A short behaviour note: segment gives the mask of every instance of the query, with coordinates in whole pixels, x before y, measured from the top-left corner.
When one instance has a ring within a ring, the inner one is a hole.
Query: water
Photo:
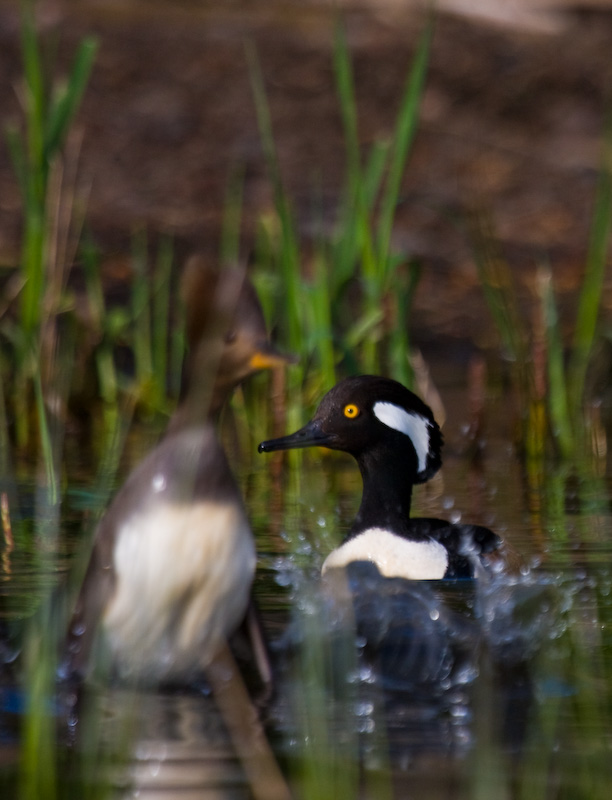
[[[269,460],[255,456],[251,473],[241,475],[261,557],[255,587],[277,670],[277,692],[265,715],[273,748],[283,769],[303,797],[532,798],[608,797],[610,781],[612,642],[611,518],[604,484],[598,479],[576,484],[562,475],[546,475],[538,505],[510,448],[511,431],[498,424],[486,444],[482,465],[469,459],[462,419],[448,419],[444,472],[415,493],[415,513],[488,524],[505,538],[504,561],[477,589],[469,582],[414,585],[410,590],[360,567],[347,582],[321,584],[318,571],[325,556],[342,537],[357,506],[361,483],[352,460],[313,451],[305,459],[297,482],[295,465],[283,485],[269,486]],[[3,668],[0,678],[0,784],[4,796],[29,796],[18,782],[16,766],[26,731],[43,730],[46,718],[59,730],[56,754],[63,797],[82,797],[84,783],[99,790],[98,796],[176,798],[249,797],[248,780],[214,700],[202,686],[187,692],[142,692],[96,687],[75,716],[51,687],[21,689],[23,621],[69,568],[99,497],[70,491],[61,510],[61,534],[54,539],[36,538],[31,521],[14,519],[12,549],[5,538],[0,551],[0,604]],[[36,507],[34,492],[18,488],[23,515]],[[460,389],[446,401],[452,410],[466,406]],[[39,717],[33,723],[25,712],[34,697]],[[494,405],[490,409],[496,421],[506,419]]]

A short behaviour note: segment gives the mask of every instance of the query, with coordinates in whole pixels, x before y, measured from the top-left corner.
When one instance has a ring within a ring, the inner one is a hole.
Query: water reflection
[[[295,521],[287,518],[273,539],[263,491],[249,501],[259,537],[260,561],[256,585],[278,678],[275,698],[265,717],[274,748],[292,782],[317,797],[315,779],[340,788],[335,796],[456,798],[509,796],[516,784],[546,787],[560,782],[576,789],[587,766],[591,775],[609,776],[609,677],[612,673],[612,571],[610,557],[610,516],[601,506],[541,524],[549,537],[542,546],[516,498],[521,490],[509,480],[500,459],[487,472],[494,485],[482,496],[495,499],[497,517],[506,523],[505,539],[522,557],[522,569],[502,567],[481,582],[461,581],[412,584],[382,579],[370,565],[359,565],[338,583],[320,584],[320,565],[354,511],[354,498],[359,489],[335,469],[308,474],[301,488]],[[115,688],[94,693],[92,711],[83,715],[72,754],[92,780],[94,772],[109,781],[109,796],[165,798],[248,798],[250,789],[213,699],[200,692],[133,693]],[[0,615],[5,621],[32,607],[32,586],[43,587],[56,577],[39,573],[45,564],[16,532],[10,572],[3,575]],[[25,701],[18,687],[19,669],[0,684],[0,783],[15,787],[1,777],[19,762]],[[455,463],[441,492],[418,497],[419,513],[436,514],[443,499],[453,497],[453,507],[464,512],[468,504]],[[12,623],[0,643],[2,659],[14,663],[18,647]],[[384,792],[376,781],[383,775]]]
[[[106,715],[125,718],[125,708],[131,709],[130,724],[133,730],[127,763],[114,777],[121,798],[198,798],[204,800],[230,800],[248,798],[250,794],[244,775],[214,701],[200,694],[164,693],[139,693],[135,695],[120,690],[107,694],[104,704]]]

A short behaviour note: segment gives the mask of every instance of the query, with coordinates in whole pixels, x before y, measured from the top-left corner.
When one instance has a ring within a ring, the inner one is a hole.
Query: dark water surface
[[[603,797],[610,778],[610,654],[612,614],[611,523],[605,484],[598,478],[583,482],[546,474],[539,494],[529,491],[511,444],[512,426],[501,399],[491,398],[482,459],[474,461],[466,434],[464,388],[442,391],[447,411],[445,465],[440,475],[415,493],[414,513],[488,524],[505,538],[504,560],[479,582],[426,582],[408,586],[381,578],[365,566],[349,573],[348,581],[319,581],[320,564],[345,531],[359,502],[360,480],[352,461],[319,451],[309,453],[300,466],[287,464],[281,486],[271,486],[270,459],[254,456],[252,469],[241,476],[259,547],[260,561],[255,586],[278,674],[277,694],[264,715],[275,753],[299,796],[432,798]],[[97,687],[76,719],[66,719],[64,698],[22,689],[24,654],[19,652],[23,622],[83,547],[83,530],[93,524],[83,509],[94,509],[102,498],[73,489],[66,494],[57,538],[36,535],[31,521],[15,521],[12,546],[4,539],[0,575],[3,667],[0,688],[0,779],[13,796],[37,796],[17,789],[16,768],[29,728],[25,711],[32,696],[40,716],[57,719],[59,760],[65,771],[66,797],[85,797],[83,782],[112,797],[215,798],[250,797],[248,782],[213,698],[201,687],[188,692],[141,692]],[[20,506],[40,515],[35,493],[19,487]]]

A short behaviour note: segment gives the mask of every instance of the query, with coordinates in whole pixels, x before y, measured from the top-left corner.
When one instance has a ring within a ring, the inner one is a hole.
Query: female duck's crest
[[[294,361],[293,357],[282,354],[269,342],[263,311],[254,287],[247,277],[244,269],[227,267],[221,270],[210,267],[199,254],[189,258],[182,275],[181,292],[184,304],[188,353],[185,365],[181,404],[171,425],[171,430],[216,415],[237,385],[260,370],[284,366]]]

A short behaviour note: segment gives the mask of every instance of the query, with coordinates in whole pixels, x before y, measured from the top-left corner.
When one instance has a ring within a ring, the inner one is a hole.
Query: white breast
[[[322,567],[322,573],[331,568],[345,567],[353,561],[370,561],[375,563],[380,573],[386,577],[396,577],[413,580],[434,580],[443,578],[448,566],[448,553],[440,543],[434,541],[414,542],[380,528],[371,528],[353,537],[328,555]]]
[[[240,506],[210,501],[202,501],[188,505],[155,503],[128,519],[119,530],[115,550],[116,590],[104,616],[104,627],[114,660],[124,677],[137,677],[156,681],[184,676],[205,665],[212,657],[219,643],[227,638],[241,621],[247,607],[255,566],[255,546],[248,523]]]

